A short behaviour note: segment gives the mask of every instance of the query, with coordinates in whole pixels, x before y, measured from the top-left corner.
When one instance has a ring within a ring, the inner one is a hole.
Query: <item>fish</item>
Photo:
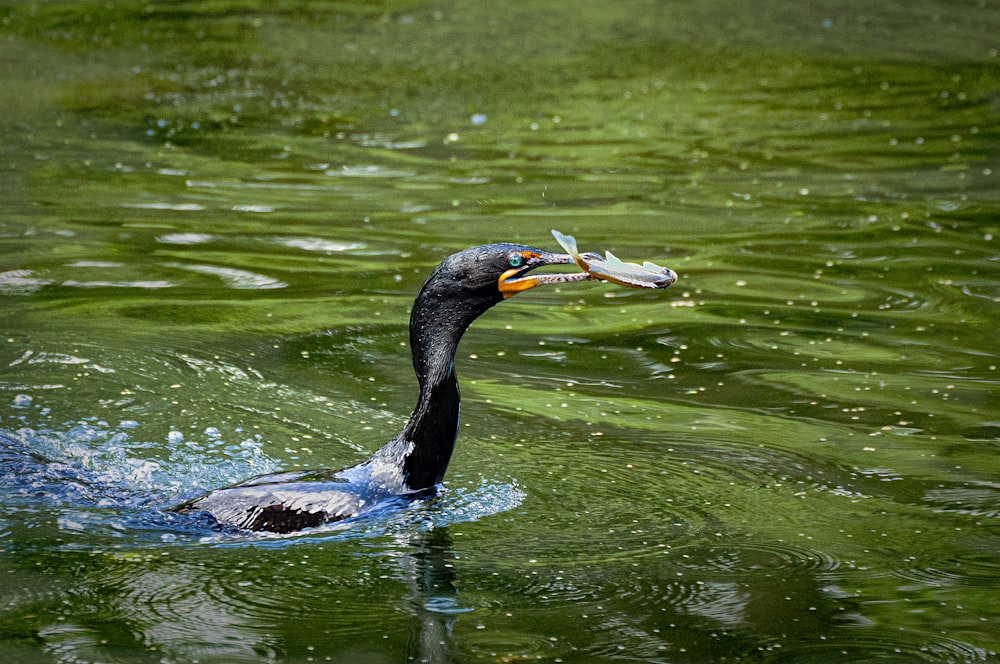
[[[677,280],[677,275],[674,271],[646,260],[641,264],[623,261],[607,250],[604,257],[592,252],[579,253],[576,239],[571,235],[566,235],[552,228],[552,234],[555,239],[570,256],[580,269],[587,273],[591,278],[606,281],[633,288],[649,288],[660,289],[668,287]]]
[[[580,268],[586,272],[589,272],[589,265],[579,253],[575,237],[571,235],[565,235],[555,229],[550,230],[555,239]]]

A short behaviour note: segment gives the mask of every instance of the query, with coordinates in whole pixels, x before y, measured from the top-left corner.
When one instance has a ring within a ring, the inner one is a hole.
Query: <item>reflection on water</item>
[[[0,474],[7,513],[16,515],[16,529],[32,528],[40,557],[82,555],[74,583],[80,597],[100,597],[104,615],[118,615],[144,643],[156,643],[168,658],[216,661],[255,661],[284,655],[289,644],[268,634],[268,629],[289,619],[282,584],[307,590],[317,605],[330,604],[329,593],[342,585],[354,586],[373,576],[366,559],[380,572],[376,578],[402,581],[398,610],[413,616],[406,652],[422,661],[449,662],[454,618],[473,609],[459,604],[454,583],[455,571],[448,527],[518,507],[524,496],[514,483],[447,492],[429,502],[353,523],[339,523],[290,536],[240,534],[202,518],[162,511],[178,498],[153,494],[157,487],[177,486],[181,476],[187,489],[218,478],[204,477],[204,461],[197,452],[184,455],[183,468],[130,456],[150,446],[130,440],[122,430],[134,429],[135,423],[123,422],[116,432],[85,422],[62,434],[30,431],[0,432]],[[59,657],[102,659],[108,652],[108,640],[86,621],[41,628],[38,633],[48,652]],[[260,446],[245,440],[237,451],[225,446],[228,472],[242,473],[246,466],[259,467]],[[329,546],[336,560],[344,555],[362,562],[359,579],[341,578],[336,561],[329,569],[313,551]],[[49,602],[59,594],[16,591],[6,599],[8,610]],[[295,548],[305,551],[298,562],[305,576],[274,573],[296,555]],[[351,632],[323,631],[337,645],[329,651],[343,655]],[[232,548],[259,552],[233,566],[223,561]],[[365,611],[366,601],[355,598],[351,609],[339,599],[332,601],[337,610]],[[304,650],[324,652],[324,636],[315,634]],[[221,564],[198,562],[206,554]],[[2,527],[0,537],[12,534]],[[218,431],[204,433],[217,439]]]
[[[998,404],[997,150],[997,9],[988,3],[803,6],[793,13],[761,4],[545,2],[524,11],[466,2],[283,6],[243,4],[17,3],[0,11],[0,329],[0,660],[61,662],[476,661],[996,661],[1000,484]],[[664,294],[579,284],[528,292],[491,310],[468,332],[456,362],[464,397],[460,438],[441,496],[400,512],[293,537],[244,537],[161,509],[194,493],[276,470],[353,466],[400,429],[416,397],[405,326],[414,294],[433,265],[453,251],[487,241],[518,241],[554,250],[550,228],[572,233],[584,247],[671,264],[680,280]]]

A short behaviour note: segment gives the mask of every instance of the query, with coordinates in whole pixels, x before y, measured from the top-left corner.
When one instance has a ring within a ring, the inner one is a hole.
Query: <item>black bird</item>
[[[342,470],[295,471],[260,476],[233,486],[213,491],[173,508],[179,512],[208,512],[219,522],[247,530],[285,533],[350,518],[392,501],[402,502],[432,495],[443,478],[453,450],[459,421],[460,399],[453,361],[459,341],[471,322],[493,306],[519,292],[544,284],[574,282],[593,278],[587,273],[528,275],[537,267],[574,263],[568,254],[555,254],[527,246],[512,244],[492,244],[467,249],[445,259],[426,280],[415,299],[410,321],[410,346],[419,388],[418,402],[402,431],[361,464]]]

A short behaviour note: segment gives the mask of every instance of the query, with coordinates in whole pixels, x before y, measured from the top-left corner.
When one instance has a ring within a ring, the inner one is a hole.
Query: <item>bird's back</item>
[[[343,471],[322,470],[318,471],[296,471],[259,476],[237,485],[214,491],[192,500],[177,508],[181,512],[208,512],[220,523],[233,525],[244,530],[286,533],[348,519],[368,510],[392,495],[369,482],[359,473],[353,473],[353,477]]]

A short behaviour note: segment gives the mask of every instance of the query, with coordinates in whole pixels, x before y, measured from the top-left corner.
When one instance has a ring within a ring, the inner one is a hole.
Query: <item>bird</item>
[[[279,472],[260,476],[189,499],[172,510],[181,513],[209,513],[219,525],[246,531],[289,533],[362,516],[377,510],[433,496],[441,485],[455,446],[460,416],[460,398],[454,363],[459,342],[471,323],[493,306],[521,292],[541,285],[582,281],[596,278],[588,273],[531,273],[539,267],[573,264],[575,258],[520,244],[498,243],[469,248],[447,257],[429,275],[414,300],[409,323],[409,337],[413,366],[419,387],[417,403],[401,431],[362,463],[340,470],[327,469]]]

